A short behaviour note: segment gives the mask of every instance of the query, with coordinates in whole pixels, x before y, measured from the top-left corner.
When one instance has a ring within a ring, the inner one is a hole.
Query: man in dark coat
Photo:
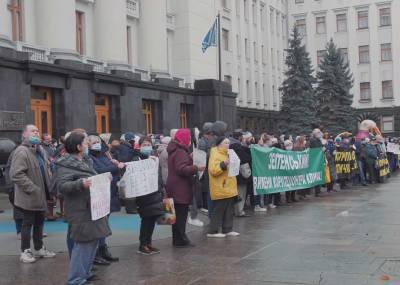
[[[312,133],[312,135],[310,139],[310,148],[322,148],[323,146],[322,142],[321,141],[323,134],[320,129],[314,129]],[[318,185],[314,187],[314,189],[315,197],[319,197],[321,192],[321,187],[322,186]]]

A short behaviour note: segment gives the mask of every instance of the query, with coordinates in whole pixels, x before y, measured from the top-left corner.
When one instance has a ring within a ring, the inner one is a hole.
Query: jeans
[[[66,241],[68,251],[70,259],[71,259],[73,247],[74,247],[74,241],[71,239],[70,234],[70,226],[68,225]]]
[[[365,166],[366,168],[365,164],[366,164],[364,161],[360,160],[358,160],[359,174],[360,179],[361,183],[365,184],[366,183],[365,170]]]
[[[20,234],[22,229],[22,227],[23,219],[15,219],[15,223],[16,229],[17,234]]]
[[[211,219],[209,227],[209,233],[213,234],[218,232],[221,227],[222,229],[222,233],[227,233],[231,232],[233,228],[234,206],[234,198],[228,198],[226,199],[214,200],[214,210]]]
[[[140,234],[139,238],[140,242],[140,246],[144,246],[151,245],[152,243],[152,237],[158,216],[153,216],[149,217],[143,217],[141,220]]]
[[[186,234],[186,225],[188,214],[188,212],[189,206],[185,204],[175,204],[176,217],[176,221],[174,225],[172,225],[172,227],[173,245],[180,246],[186,245],[190,243],[190,242]]]
[[[75,242],[73,247],[70,261],[69,266],[68,280],[67,285],[78,285],[85,284],[88,278],[90,278],[92,275],[91,271],[94,258],[95,257],[98,245],[98,240],[88,242]]]
[[[23,214],[22,224],[21,231],[21,250],[22,252],[27,249],[30,249],[30,244],[32,228],[33,228],[33,237],[34,249],[37,250],[41,249],[43,246],[43,228],[45,216],[45,211],[36,211],[22,210]]]

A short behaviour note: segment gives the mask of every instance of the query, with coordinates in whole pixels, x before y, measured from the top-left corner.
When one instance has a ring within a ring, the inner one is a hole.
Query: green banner
[[[255,194],[268,194],[308,188],[319,185],[325,184],[325,157],[322,148],[318,148],[308,149],[304,151],[288,151],[275,148],[267,148],[256,146],[251,148],[252,166],[252,171],[254,186],[254,190]]]

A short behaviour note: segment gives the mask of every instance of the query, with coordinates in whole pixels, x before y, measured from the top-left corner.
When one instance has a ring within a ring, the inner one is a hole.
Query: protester
[[[125,168],[125,163],[121,163],[119,162],[113,163],[107,155],[104,149],[102,149],[102,141],[100,137],[92,135],[88,137],[89,156],[92,160],[94,170],[99,174],[110,172],[112,176],[111,184],[110,189],[110,212],[120,212],[120,207],[119,198],[117,184],[120,178],[120,171]],[[120,261],[118,257],[114,257],[109,251],[105,238],[99,239],[98,249],[94,260],[94,264],[99,265],[108,265],[112,262]]]
[[[142,196],[136,197],[136,203],[138,207],[138,211],[141,218],[140,234],[139,238],[140,242],[138,253],[145,255],[149,255],[159,253],[160,250],[152,246],[152,237],[157,219],[164,214],[164,208],[162,198],[163,198],[162,189],[163,185],[161,177],[161,173],[159,171],[159,180],[158,191]],[[140,152],[141,154],[139,159],[152,159],[155,158],[150,156],[153,152],[152,141],[150,137],[143,137],[139,140]]]
[[[228,152],[230,140],[222,136],[217,138],[216,142],[216,146],[211,149],[208,167],[210,183],[210,192],[213,203],[213,210],[210,221],[209,230],[207,237],[214,238],[221,238],[227,236],[238,236],[239,234],[233,230],[234,204],[235,198],[238,194],[236,177],[232,177],[228,176],[229,161]],[[222,232],[219,231],[221,227]]]
[[[244,146],[242,141],[243,139],[243,132],[241,129],[237,129],[233,133],[233,135],[230,139],[230,148],[234,150],[240,160],[240,164],[250,167],[251,163],[251,159],[250,150],[247,146]],[[235,204],[235,215],[238,217],[248,217],[251,215],[246,214],[244,210],[244,205],[245,207],[247,189],[248,181],[252,177],[243,177],[243,175],[239,173],[237,177],[238,198]]]
[[[310,148],[322,148],[323,146],[321,140],[323,135],[320,129],[317,128],[312,131],[312,136],[310,140]],[[314,195],[319,198],[321,190],[321,186],[319,185],[314,187]]]
[[[298,200],[296,198],[296,191],[294,190],[290,191],[286,191],[285,193],[286,201],[287,203],[298,202]],[[284,141],[284,146],[285,150],[290,151],[294,150],[293,149],[293,143],[290,139]]]
[[[193,195],[192,187],[193,183],[193,177],[198,171],[202,171],[206,168],[193,165],[193,161],[189,153],[190,139],[190,129],[179,129],[175,135],[175,139],[170,142],[167,148],[168,154],[168,176],[166,186],[168,197],[174,199],[176,214],[176,223],[172,226],[173,244],[176,247],[186,247],[193,246],[186,234],[186,224],[188,216],[189,205],[192,203]]]
[[[40,145],[39,131],[37,127],[33,125],[27,125],[23,131],[21,145],[14,150],[10,168],[10,178],[14,186],[15,191],[14,198],[14,205],[22,210],[21,245],[21,253],[20,260],[25,263],[31,263],[35,262],[37,257],[54,257],[55,253],[46,249],[43,244],[43,228],[47,207],[47,202],[50,198],[50,168],[48,159],[46,154]],[[30,243],[32,230],[33,230],[33,236],[34,249],[32,253]]]
[[[91,217],[90,198],[90,188],[92,184],[88,178],[97,174],[96,172],[83,158],[89,154],[87,137],[85,133],[76,131],[70,134],[66,140],[65,146],[68,154],[59,159],[56,163],[56,173],[57,187],[64,197],[66,219],[68,223],[68,237],[73,241],[73,245],[71,254],[67,285],[83,284],[94,277],[91,270],[98,246],[100,240],[112,234],[106,217],[93,221]]]

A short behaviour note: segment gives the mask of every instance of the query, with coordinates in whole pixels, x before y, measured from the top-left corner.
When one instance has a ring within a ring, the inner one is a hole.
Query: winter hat
[[[128,142],[136,140],[135,139],[135,134],[131,132],[128,132],[124,134],[124,140]]]
[[[212,130],[213,133],[218,136],[224,136],[227,129],[227,124],[225,122],[221,121],[215,121],[217,122],[213,123]]]
[[[175,139],[175,136],[178,130],[179,129],[171,129],[170,131],[170,135],[171,139]]]
[[[203,124],[202,131],[203,133],[207,134],[212,132],[213,124],[212,122],[206,122]]]
[[[180,129],[176,132],[175,136],[175,140],[179,142],[181,144],[185,146],[189,146],[190,144],[191,134],[189,129]]]
[[[252,137],[252,133],[250,132],[246,132],[244,133],[243,134],[243,139],[248,139]]]
[[[218,146],[227,138],[224,136],[218,136],[216,140],[216,146]]]
[[[342,138],[338,136],[338,137],[335,138],[335,142],[337,143],[341,143],[342,139]]]

